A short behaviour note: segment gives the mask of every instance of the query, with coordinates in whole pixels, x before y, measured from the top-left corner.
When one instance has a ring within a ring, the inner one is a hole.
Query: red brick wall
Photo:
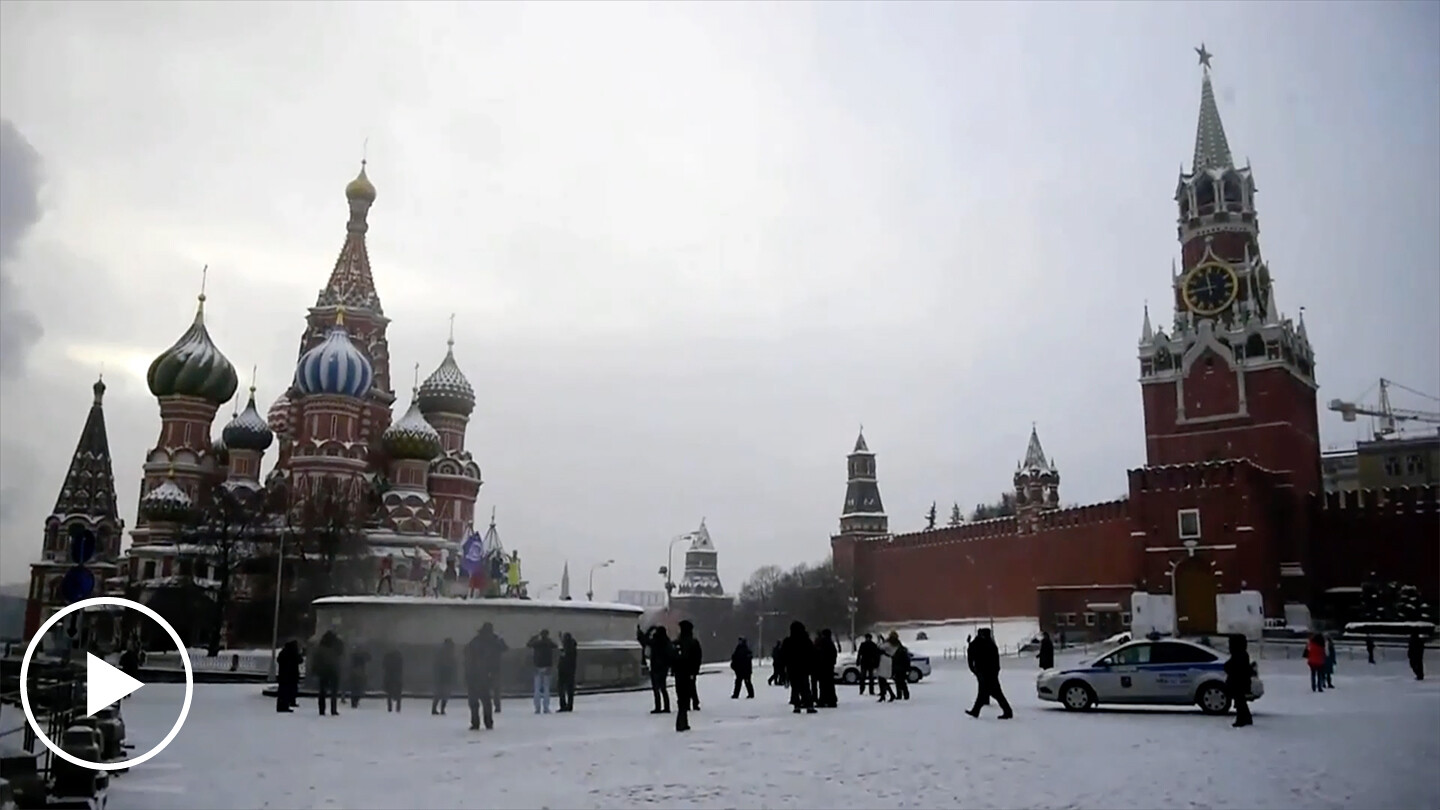
[[[1440,601],[1440,507],[1435,486],[1378,492],[1372,491],[1327,494],[1309,499],[1312,527],[1307,573],[1314,596],[1331,587],[1360,586],[1373,571],[1380,579],[1416,585],[1430,605]]]

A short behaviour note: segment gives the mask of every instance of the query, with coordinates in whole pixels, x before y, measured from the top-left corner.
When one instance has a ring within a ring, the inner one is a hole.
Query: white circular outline
[[[58,611],[43,623],[30,642],[22,660],[20,674],[20,692],[22,708],[26,718],[37,737],[51,752],[73,765],[94,770],[111,771],[126,769],[143,764],[164,750],[178,734],[187,718],[192,702],[194,687],[194,675],[188,652],[179,635],[172,626],[151,608],[134,601],[118,597],[93,597],[72,604]],[[28,694],[28,675],[31,661],[39,643],[54,625],[69,614],[91,607],[108,605],[137,610],[159,624],[176,644],[185,673],[186,692],[182,710],[169,732],[160,743],[144,754],[130,759],[116,762],[94,762],[82,759],[65,751],[47,736],[34,716]]]

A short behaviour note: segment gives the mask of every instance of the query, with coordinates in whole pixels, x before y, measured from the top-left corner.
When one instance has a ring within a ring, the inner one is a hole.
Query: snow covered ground
[[[536,716],[527,701],[508,700],[493,732],[469,732],[463,704],[453,702],[448,717],[433,717],[419,700],[392,716],[374,699],[336,718],[319,718],[310,700],[295,715],[278,715],[253,685],[199,685],[186,727],[164,753],[113,782],[111,810],[200,810],[204,808],[466,808],[749,807],[792,808],[1021,807],[1440,808],[1440,680],[1414,681],[1401,662],[1340,667],[1334,692],[1312,695],[1302,663],[1281,661],[1260,662],[1268,693],[1256,706],[1256,726],[1242,730],[1193,710],[1103,710],[1084,715],[1065,712],[1035,699],[1033,660],[1005,659],[1004,682],[1018,717],[1002,723],[993,708],[976,721],[962,714],[974,695],[964,666],[944,666],[914,688],[912,702],[882,706],[842,689],[840,708],[813,715],[791,715],[781,690],[760,683],[756,700],[729,700],[730,678],[709,674],[698,681],[704,710],[693,716],[693,732],[677,735],[671,717],[650,717],[648,693],[582,697],[575,714]],[[183,686],[156,683],[140,690],[124,707],[132,741],[143,750],[165,733],[175,716]]]

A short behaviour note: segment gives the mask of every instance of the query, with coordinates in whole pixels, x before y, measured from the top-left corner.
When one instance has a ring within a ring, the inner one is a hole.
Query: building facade
[[[207,332],[203,290],[191,326],[148,368],[147,383],[159,406],[160,432],[142,464],[142,483],[131,547],[122,559],[119,546],[123,525],[117,514],[102,410],[103,383],[96,383],[94,402],[53,514],[46,521],[43,559],[33,567],[26,635],[63,604],[55,585],[65,569],[64,532],[77,522],[95,530],[102,549],[94,565],[111,587],[141,599],[181,583],[204,590],[218,589],[213,550],[185,542],[185,526],[222,490],[234,495],[283,494],[282,513],[294,516],[323,489],[334,500],[354,505],[378,583],[383,577],[395,592],[421,592],[438,569],[456,580],[455,554],[472,522],[482,473],[466,445],[466,430],[475,405],[474,391],[455,360],[453,334],[436,369],[411,392],[407,409],[398,420],[391,419],[395,403],[385,316],[375,285],[366,240],[368,217],[377,195],[362,163],[360,174],[345,187],[348,215],[341,249],[328,280],[305,317],[291,385],[261,414],[252,384],[246,402],[214,437],[215,416],[240,388],[236,369]],[[277,516],[248,535],[246,555],[275,554],[280,537],[293,530]],[[237,601],[260,597],[259,588],[273,586],[273,574],[259,577],[238,573],[225,583]],[[262,473],[266,452],[277,450],[268,473]]]
[[[1433,484],[1382,494],[1372,491],[1326,495],[1319,438],[1315,355],[1302,317],[1287,318],[1277,306],[1277,285],[1260,247],[1255,181],[1250,167],[1235,165],[1212,91],[1207,54],[1202,53],[1201,101],[1191,168],[1180,175],[1175,192],[1180,263],[1170,271],[1175,299],[1167,321],[1157,326],[1146,307],[1137,351],[1146,443],[1146,466],[1129,471],[1126,499],[1074,508],[1059,508],[1059,473],[1034,430],[1013,478],[1016,515],[894,536],[887,532],[873,475],[873,459],[862,437],[850,458],[846,505],[831,544],[836,570],[849,579],[861,616],[869,623],[993,616],[1039,617],[1043,627],[1099,636],[1130,625],[1137,593],[1161,607],[1168,631],[1190,634],[1224,632],[1232,625],[1231,606],[1246,604],[1270,619],[1282,619],[1290,606],[1313,604],[1327,589],[1355,587],[1371,574],[1417,585],[1431,602],[1440,594],[1440,521]],[[874,501],[875,514],[856,506],[854,499]]]

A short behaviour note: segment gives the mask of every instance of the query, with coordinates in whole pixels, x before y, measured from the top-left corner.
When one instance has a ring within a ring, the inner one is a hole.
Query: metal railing
[[[30,706],[38,722],[44,725],[46,736],[57,742],[63,739],[64,731],[84,715],[85,673],[83,668],[66,661],[44,660],[37,656],[31,663],[29,692]],[[48,780],[54,766],[55,757],[49,747],[41,745],[33,728],[22,717],[20,724],[14,728],[0,729],[0,740],[11,739],[19,735],[20,749],[36,758],[36,777]],[[19,659],[7,657],[0,687],[0,704],[14,707],[17,714],[23,714],[20,692]]]

